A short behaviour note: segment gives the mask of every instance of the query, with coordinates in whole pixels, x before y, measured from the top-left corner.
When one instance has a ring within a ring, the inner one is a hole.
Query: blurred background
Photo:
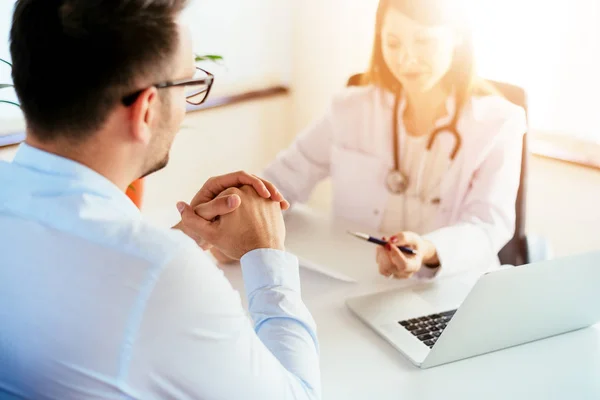
[[[209,102],[203,109],[190,111],[172,150],[170,167],[146,179],[143,212],[158,222],[167,223],[177,218],[176,201],[190,199],[209,176],[242,169],[257,173],[304,128],[324,113],[333,96],[343,88],[349,76],[365,70],[370,57],[377,0],[194,0],[184,18],[191,24],[197,54],[219,54],[225,59],[221,64],[208,63],[204,66],[216,74],[216,83]],[[542,235],[549,240],[555,256],[600,248],[600,111],[600,0],[472,0],[471,17],[475,36],[478,71],[481,76],[522,86],[528,93],[531,155],[527,192],[526,232]],[[24,131],[24,123],[18,107],[0,103],[0,139]],[[9,59],[8,34],[14,0],[0,0],[0,58]],[[328,182],[324,182],[314,194],[310,202],[314,207],[328,208],[330,198]],[[0,63],[0,83],[10,83],[10,66]],[[0,147],[0,157],[10,159],[17,147]],[[0,99],[17,101],[9,88],[0,91]]]

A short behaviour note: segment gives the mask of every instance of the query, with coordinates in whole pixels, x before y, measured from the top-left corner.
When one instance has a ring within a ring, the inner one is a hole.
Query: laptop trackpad
[[[470,290],[470,286],[464,282],[458,280],[454,280],[450,282],[437,282],[434,284],[412,288],[411,292],[423,300],[434,309],[434,312],[445,311],[458,308],[460,304],[464,301]]]

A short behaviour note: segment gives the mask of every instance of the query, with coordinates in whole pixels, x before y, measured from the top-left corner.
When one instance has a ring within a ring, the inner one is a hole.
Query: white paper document
[[[316,211],[302,205],[296,205],[285,214],[286,230],[286,250],[294,254],[299,258],[301,266],[346,282],[380,281],[384,278],[379,275],[375,257],[376,245],[356,238],[348,234],[347,230],[356,230],[375,235],[377,232],[367,232],[362,228],[352,223],[339,220],[334,220],[325,212]]]

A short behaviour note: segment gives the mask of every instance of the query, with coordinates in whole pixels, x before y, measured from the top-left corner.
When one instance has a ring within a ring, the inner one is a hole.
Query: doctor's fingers
[[[418,247],[420,240],[420,236],[412,232],[407,231],[405,232],[401,232],[395,235],[390,238],[390,243],[394,244],[398,246],[407,246],[411,248],[415,248]]]
[[[410,264],[410,262],[404,254],[400,250],[396,245],[392,245],[388,244],[385,248],[388,254],[391,261],[399,273],[410,272],[413,271],[407,271]]]
[[[396,270],[396,268],[392,262],[386,250],[382,247],[377,247],[376,254],[376,261],[378,265],[379,271],[380,274],[386,277],[393,275]]]

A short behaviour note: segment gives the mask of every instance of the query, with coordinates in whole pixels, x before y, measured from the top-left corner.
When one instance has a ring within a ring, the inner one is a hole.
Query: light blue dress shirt
[[[0,398],[73,399],[319,399],[321,394],[316,324],[301,299],[297,259],[288,253],[272,250],[256,250],[245,255],[241,261],[251,320],[247,315],[238,294],[208,256],[189,238],[179,231],[154,226],[144,221],[139,211],[123,192],[102,176],[78,163],[22,144],[12,163],[0,162]]]

